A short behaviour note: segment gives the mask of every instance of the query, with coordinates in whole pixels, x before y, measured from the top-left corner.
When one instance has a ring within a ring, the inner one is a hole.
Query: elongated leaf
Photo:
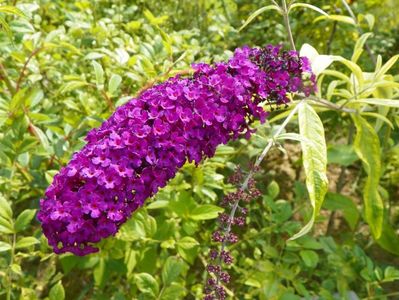
[[[365,103],[373,105],[384,106],[390,107],[399,108],[399,99],[385,99],[371,98],[368,98],[364,99],[360,99],[356,100],[356,102]]]
[[[217,218],[219,213],[223,211],[223,209],[217,206],[209,204],[205,204],[197,207],[193,209],[193,210],[190,214],[190,218],[194,220],[205,220]]]
[[[273,5],[267,5],[269,6],[265,6],[257,10],[248,17],[248,18],[245,22],[240,28],[239,31],[240,31],[243,29],[250,23],[258,16],[264,12],[267,11],[271,10],[275,10],[280,11],[280,10],[277,6]]]
[[[351,60],[351,62],[352,60],[355,64],[363,52],[364,45],[367,40],[372,34],[371,32],[367,32],[369,33],[365,33],[357,40]]]
[[[375,76],[377,79],[386,74],[389,70],[396,62],[399,58],[399,55],[394,55],[396,56],[391,57],[379,70],[376,74],[376,76]]]
[[[378,129],[382,127],[381,126],[383,123],[384,122],[389,126],[390,126],[392,130],[394,130],[394,126],[392,122],[386,117],[382,114],[378,113],[367,112],[363,112],[362,114],[363,116],[367,116],[372,117],[377,119],[377,122],[380,121],[380,123],[376,123],[375,130],[376,128],[376,132],[378,132]]]
[[[96,79],[96,83],[97,87],[101,89],[103,88],[104,78],[104,71],[101,65],[97,61],[93,60],[92,63],[94,70]]]
[[[14,6],[9,6],[5,5],[7,6],[0,6],[0,13],[4,13],[16,15],[24,18],[28,18],[27,17],[21,10]]]
[[[12,32],[10,27],[3,17],[1,15],[0,18],[0,28],[5,31],[10,40],[12,39]]]
[[[0,252],[2,252],[10,250],[12,248],[11,245],[5,242],[0,241]]]
[[[308,8],[313,10],[327,17],[330,16],[325,11],[316,6],[306,3],[295,3],[291,5],[289,10],[291,11],[294,8],[299,7]]]
[[[334,21],[346,23],[352,25],[356,25],[356,23],[352,18],[348,16],[338,15],[329,15],[327,16],[321,16],[315,19],[314,22],[319,22],[317,21],[328,19]]]
[[[112,75],[109,81],[108,86],[108,92],[111,94],[113,94],[118,88],[122,81],[122,77],[120,75],[116,74],[112,74]]]
[[[67,92],[75,90],[81,87],[89,85],[88,84],[88,83],[84,81],[71,81],[62,85],[58,92],[58,93],[62,94]]]
[[[340,56],[334,56],[334,60],[338,61],[345,65],[346,67],[350,69],[356,78],[358,82],[360,87],[363,85],[364,79],[363,73],[360,67],[355,63]]]
[[[301,142],[312,143],[312,140],[309,139],[299,134],[295,133],[283,133],[276,137],[276,140],[291,140]]]
[[[381,236],[383,220],[383,214],[384,208],[382,199],[378,192],[378,187],[381,174],[380,144],[379,139],[373,127],[364,119],[358,115],[352,115],[357,131],[354,143],[354,147],[357,154],[361,160],[364,168],[368,176],[364,187],[363,196],[365,207],[365,216],[366,220],[369,225],[374,236],[377,240]]]
[[[50,146],[49,141],[46,135],[42,130],[42,129],[32,124],[30,125],[35,135],[40,141],[43,147],[46,151],[50,151]]]
[[[36,244],[41,243],[34,237],[24,237],[17,241],[16,245],[16,249],[26,248]]]
[[[319,117],[312,107],[305,103],[302,103],[299,108],[298,113],[299,126],[300,134],[307,139],[310,139],[314,142],[311,144],[301,141],[303,164],[306,176],[306,184],[313,211],[311,218],[307,224],[296,234],[289,239],[292,240],[298,238],[310,231],[318,214],[328,188],[328,182],[326,174],[327,164],[327,150],[325,140],[323,125]]]

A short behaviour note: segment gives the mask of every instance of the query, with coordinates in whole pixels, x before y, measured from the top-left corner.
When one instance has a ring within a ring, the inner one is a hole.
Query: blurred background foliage
[[[54,175],[84,143],[83,138],[89,129],[97,126],[112,113],[115,107],[127,101],[141,89],[188,68],[192,62],[226,60],[237,46],[286,43],[286,33],[279,14],[267,12],[259,16],[241,32],[237,31],[252,12],[269,3],[257,0],[170,0],[104,1],[0,0],[0,6],[11,5],[22,11],[0,11],[0,113],[0,299],[201,299],[210,234],[217,224],[218,200],[233,188],[226,179],[238,165],[246,167],[259,153],[277,126],[272,123],[259,127],[256,136],[249,141],[241,140],[219,148],[216,156],[197,167],[187,164],[175,178],[126,224],[116,236],[103,242],[99,253],[85,257],[53,254],[41,232],[40,225],[35,218],[39,201]],[[361,197],[365,174],[352,147],[342,146],[351,132],[347,120],[332,112],[324,112],[323,117],[328,144],[330,192],[312,233],[293,242],[285,241],[301,228],[302,220],[309,216],[299,145],[288,142],[273,150],[262,166],[263,171],[257,178],[263,197],[250,205],[249,225],[241,234],[241,241],[232,247],[236,261],[232,267],[233,281],[229,295],[235,299],[399,299],[399,257],[383,249],[374,242],[363,219]],[[297,9],[290,15],[296,46],[308,43],[324,54],[336,54],[349,58],[360,35],[358,28],[346,23],[318,19],[319,15],[311,10]],[[399,21],[396,0],[348,1],[364,32],[373,31],[367,43],[374,54],[380,54],[384,62],[399,52]],[[399,147],[398,118],[394,111],[387,115],[395,128],[387,133],[386,125],[379,133],[383,149],[383,173],[380,188],[389,210],[391,223],[398,228],[399,210]],[[348,15],[341,0],[306,1],[318,6],[330,14]],[[363,55],[358,64],[367,72],[374,68],[367,55]],[[345,180],[339,193],[335,193],[341,166],[345,166]],[[395,76],[398,70],[397,64],[389,72]],[[272,111],[272,118],[280,115]]]

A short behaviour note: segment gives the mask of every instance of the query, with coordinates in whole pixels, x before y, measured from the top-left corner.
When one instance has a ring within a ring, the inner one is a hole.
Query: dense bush
[[[161,1],[77,1],[26,0],[0,1],[0,299],[202,299],[209,280],[210,249],[221,250],[215,234],[235,206],[240,209],[236,222],[247,226],[233,228],[239,240],[226,246],[233,262],[222,266],[231,275],[225,286],[227,296],[236,299],[394,299],[399,297],[398,174],[399,159],[398,76],[398,34],[394,0],[374,1],[291,1],[285,8],[284,1]],[[245,136],[218,147],[213,158],[201,160],[200,164],[186,162],[173,179],[131,217],[114,236],[99,242],[100,252],[81,257],[68,253],[54,254],[37,219],[40,200],[60,169],[69,163],[73,154],[83,148],[89,131],[100,126],[116,109],[154,85],[176,75],[185,78],[192,73],[191,63],[229,61],[235,49],[245,45],[262,47],[268,44],[281,44],[287,50],[294,48],[309,59],[317,79],[317,91],[309,96],[291,89],[285,106],[269,98],[261,103],[270,116],[265,124],[251,119],[255,131],[249,140]],[[253,194],[250,198],[239,192],[241,185],[245,191],[249,181]],[[239,201],[225,205],[230,196]]]

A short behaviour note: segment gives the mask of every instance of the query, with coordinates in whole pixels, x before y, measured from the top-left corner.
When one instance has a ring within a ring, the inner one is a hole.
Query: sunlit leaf
[[[329,16],[328,13],[327,13],[318,7],[307,3],[292,3],[294,4],[290,5],[290,9],[288,10],[291,10],[297,7],[301,7],[310,9],[315,11],[325,16]]]
[[[39,243],[41,243],[36,238],[32,237],[24,237],[17,241],[15,248],[18,249],[27,248]]]
[[[198,206],[195,208],[193,210],[190,214],[190,218],[194,220],[204,220],[213,219],[217,217],[219,213],[223,211],[223,209],[219,207],[214,205],[206,204],[207,205],[202,205]]]
[[[307,224],[296,234],[290,238],[291,241],[304,235],[310,231],[318,214],[324,199],[328,186],[328,182],[326,174],[327,164],[327,152],[323,125],[319,117],[312,107],[305,103],[301,103],[298,112],[298,117],[300,134],[306,138],[313,140],[312,144],[301,142],[302,151],[303,165],[306,176],[306,185],[313,210],[311,218]]]
[[[50,300],[64,300],[65,298],[65,291],[61,281],[59,281],[50,289],[49,296]]]
[[[363,167],[367,174],[367,177],[363,192],[363,196],[365,207],[365,217],[370,227],[374,237],[378,239],[381,235],[382,230],[384,206],[383,201],[378,192],[378,187],[381,174],[380,142],[376,133],[372,126],[364,119],[361,116],[353,115],[353,119],[355,123],[357,131],[354,143],[354,147],[357,154],[363,163]]]
[[[250,23],[258,16],[264,12],[267,11],[271,10],[275,10],[280,11],[280,8],[274,5],[267,5],[269,6],[265,6],[257,10],[248,17],[248,18],[244,23],[239,29],[240,32],[243,29]]]

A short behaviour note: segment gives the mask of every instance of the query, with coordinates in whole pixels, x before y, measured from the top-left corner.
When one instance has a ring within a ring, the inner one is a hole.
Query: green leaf
[[[377,244],[387,251],[393,254],[398,255],[399,255],[399,237],[395,230],[388,222],[388,216],[385,216],[383,222],[382,231],[380,237],[376,240]]]
[[[87,82],[83,81],[71,81],[62,85],[58,92],[58,93],[62,94],[71,91],[73,91],[81,87],[89,85]]]
[[[195,259],[197,256],[199,248],[199,243],[194,238],[186,236],[181,239],[177,242],[177,248],[178,252],[181,256],[184,259],[190,263],[193,263]]]
[[[190,249],[198,245],[199,245],[198,240],[197,242],[194,238],[186,236],[179,240],[177,243],[178,246],[184,249]]]
[[[278,6],[274,5],[267,5],[269,6],[265,6],[257,10],[248,17],[248,18],[240,28],[238,31],[240,31],[243,29],[250,23],[258,16],[264,12],[267,11],[272,10],[276,10],[279,12],[280,12],[280,8]]]
[[[327,13],[318,7],[310,4],[304,3],[295,3],[290,6],[289,12],[293,9],[297,7],[299,7],[308,8],[313,10],[323,15],[328,17],[329,16],[328,13]]]
[[[318,21],[327,19],[330,20],[344,23],[357,26],[356,25],[356,23],[352,18],[348,16],[338,15],[333,15],[331,14],[327,16],[321,16],[315,19],[314,22],[318,22]]]
[[[19,110],[25,103],[26,99],[26,89],[20,89],[12,98],[9,104],[9,108],[11,112],[15,112]]]
[[[351,60],[351,62],[352,60],[355,64],[363,52],[364,45],[367,40],[373,34],[370,32],[366,33],[364,33],[357,41],[354,50]]]
[[[8,201],[0,195],[0,217],[2,217],[7,220],[12,220],[12,210],[10,205]]]
[[[268,194],[272,199],[276,199],[278,196],[280,192],[280,188],[277,182],[273,180],[268,186],[267,189]]]
[[[0,28],[5,31],[9,39],[12,40],[12,32],[10,27],[3,17],[1,15],[0,18]]]
[[[16,246],[16,249],[27,248],[36,244],[37,244],[41,243],[34,237],[24,237],[17,241],[15,248]]]
[[[377,120],[375,128],[376,132],[380,129],[384,121],[388,126],[390,126],[392,130],[394,130],[394,126],[392,122],[387,118],[383,115],[379,113],[367,112],[362,112],[362,116],[372,117],[377,119]]]
[[[139,273],[134,276],[135,280],[135,282],[139,290],[144,293],[147,293],[155,297],[158,295],[159,291],[159,286],[157,282],[150,274],[146,273]]]
[[[172,56],[173,54],[172,44],[172,40],[169,35],[162,30],[158,25],[157,28],[159,31],[161,35],[163,41],[163,45],[165,49],[169,56]]]
[[[148,237],[152,237],[156,233],[157,229],[157,224],[155,218],[149,216],[146,212],[142,210],[135,213],[134,217],[130,219],[125,223],[123,225],[120,229],[117,235],[117,238],[126,241],[132,241],[143,238]]]
[[[327,163],[327,155],[326,144],[324,134],[324,127],[319,117],[312,107],[304,102],[301,103],[298,111],[299,129],[302,136],[313,141],[311,144],[305,142],[301,142],[302,151],[303,165],[306,176],[306,185],[313,210],[313,211],[310,221],[296,234],[289,239],[292,240],[304,235],[310,231],[318,214],[328,187],[328,180],[326,175]]]
[[[342,166],[349,166],[353,164],[354,162],[358,160],[358,158],[353,148],[353,146],[349,145],[339,144],[341,145],[333,145],[329,147],[328,148],[328,163],[338,164]]]
[[[51,289],[49,293],[49,299],[52,300],[64,300],[65,298],[65,291],[61,281],[58,281]]]
[[[309,250],[301,250],[300,253],[300,255],[306,266],[310,268],[314,268],[317,266],[319,259],[319,257],[315,251]]]
[[[366,14],[365,16],[364,14],[364,19],[365,19],[369,27],[370,32],[373,28],[375,23],[375,19],[374,15],[370,14]]]
[[[114,94],[114,93],[118,88],[122,81],[122,77],[120,75],[116,74],[112,74],[112,75],[109,81],[108,87],[108,91],[110,94]]]
[[[170,300],[183,299],[183,295],[185,294],[185,288],[181,285],[176,283],[172,283],[172,285],[166,288],[162,294],[161,298],[159,299],[164,300]]]
[[[295,133],[283,133],[279,135],[274,139],[279,140],[291,140],[300,142],[304,141],[302,142],[312,143],[312,141],[304,137],[299,134]]]
[[[162,279],[163,283],[165,286],[169,286],[173,281],[175,281],[182,271],[184,266],[182,261],[175,257],[171,256],[167,258],[162,270]]]
[[[11,271],[16,274],[18,275],[22,275],[22,269],[20,265],[15,263],[13,263],[10,267]]]
[[[132,272],[134,269],[137,263],[137,257],[136,252],[131,249],[127,249],[127,250],[125,253],[125,257],[124,262],[127,269],[127,276],[129,277]]]
[[[355,63],[340,56],[334,56],[334,60],[340,62],[350,69],[356,78],[360,87],[363,85],[364,79],[363,73],[360,67]]]
[[[373,127],[364,119],[358,115],[352,115],[357,131],[354,143],[354,147],[357,154],[363,163],[363,167],[367,174],[367,177],[363,192],[363,198],[365,206],[365,218],[370,227],[375,238],[378,239],[381,235],[382,229],[384,208],[383,201],[378,192],[378,187],[381,174],[380,144],[379,139]]]
[[[0,241],[0,252],[2,252],[10,250],[12,248],[11,245],[5,242]]]
[[[32,129],[35,135],[40,141],[44,149],[49,152],[51,148],[50,145],[50,144],[46,135],[42,130],[42,129],[32,124],[30,124],[30,126]]]
[[[399,108],[399,99],[383,99],[371,98],[368,98],[364,99],[358,99],[353,102],[354,103],[363,103],[380,106],[384,106],[396,108]]]
[[[209,204],[204,204],[206,205],[201,205],[194,208],[190,214],[190,218],[194,220],[205,220],[214,219],[218,217],[219,213],[223,211],[223,209],[217,206]]]
[[[160,209],[164,208],[168,206],[169,202],[168,200],[158,200],[154,201],[148,204],[146,208],[150,210],[153,209]]]
[[[104,71],[101,65],[97,61],[93,60],[92,63],[92,65],[94,69],[96,79],[96,83],[97,87],[101,89],[103,88],[104,80]]]
[[[323,204],[323,207],[330,210],[338,210],[342,211],[344,217],[351,229],[354,230],[359,220],[360,216],[359,212],[353,200],[347,197],[340,194],[331,193],[327,193],[326,198]]]
[[[24,18],[28,18],[27,17],[21,10],[14,6],[9,6],[5,5],[7,6],[0,6],[0,13],[4,13],[11,14]]]
[[[9,234],[14,233],[14,229],[12,224],[12,220],[8,220],[1,216],[0,217],[0,232],[2,233]]]
[[[399,280],[399,270],[394,268],[395,267],[389,266],[384,270],[384,281],[390,281]]]
[[[16,233],[25,229],[27,225],[29,225],[35,215],[36,211],[36,209],[26,209],[18,216],[14,226]]]
[[[381,77],[386,74],[389,70],[396,62],[399,59],[399,55],[396,55],[392,57],[377,71],[376,72],[375,78],[379,79]]]

